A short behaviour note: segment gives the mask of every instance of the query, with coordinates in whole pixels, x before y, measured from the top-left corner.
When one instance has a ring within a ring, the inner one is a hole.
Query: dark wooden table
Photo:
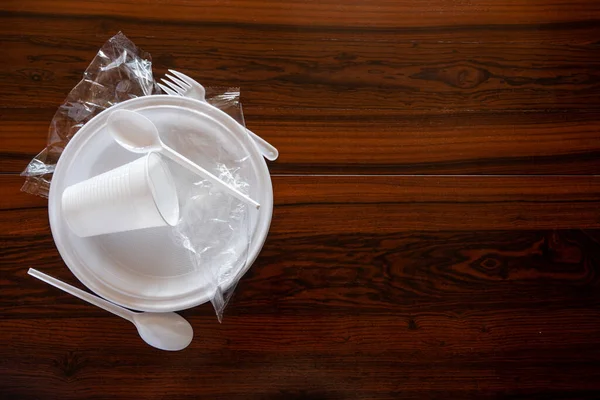
[[[295,399],[472,398],[514,396],[577,398],[600,398],[600,3],[596,0],[434,0],[156,1],[6,0],[0,3],[0,182],[0,397],[4,399]],[[276,203],[270,234],[258,260],[239,285],[220,325],[209,304],[182,312],[195,328],[196,338],[185,352],[167,353],[145,346],[130,324],[26,276],[31,265],[81,287],[62,262],[50,235],[45,200],[19,192],[24,165],[45,145],[48,123],[103,42],[120,30],[153,56],[155,75],[162,76],[168,67],[184,71],[210,86],[241,86],[247,125],[279,148],[282,157],[271,165]]]

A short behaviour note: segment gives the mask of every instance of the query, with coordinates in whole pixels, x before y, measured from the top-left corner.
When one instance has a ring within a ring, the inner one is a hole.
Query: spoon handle
[[[130,321],[133,322],[133,312],[116,305],[89,293],[68,284],[32,268],[30,268],[27,273],[34,277],[66,292],[87,302],[121,317]]]
[[[189,170],[204,177],[209,180],[214,184],[220,185],[223,188],[230,194],[240,200],[257,208],[259,208],[260,204],[246,195],[221,180],[200,166],[175,151],[164,144],[161,149],[161,153]]]

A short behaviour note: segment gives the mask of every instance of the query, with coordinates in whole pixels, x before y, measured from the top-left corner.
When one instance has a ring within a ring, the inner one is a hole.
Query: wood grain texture
[[[457,231],[480,230],[494,230],[600,228],[600,177],[591,176],[567,177],[556,176],[528,177],[380,176],[278,176],[273,178],[275,206],[271,232],[280,226],[291,235],[318,232],[332,234],[353,234],[420,230],[433,231],[452,229]],[[27,232],[31,226],[17,224],[19,220],[37,220],[35,227],[45,227],[47,210],[43,200],[17,192],[24,180],[19,177],[7,177],[0,175],[0,182],[6,182],[2,191],[5,195],[0,204],[0,210],[8,211],[0,214],[5,225],[12,227],[6,233],[10,235],[20,232]],[[291,218],[295,221],[292,226],[288,222]]]
[[[492,0],[477,0],[466,3],[434,0],[416,4],[408,0],[391,1],[379,0],[364,2],[357,0],[341,3],[335,0],[305,0],[290,2],[273,2],[262,0],[234,0],[226,3],[216,0],[212,0],[196,3],[183,0],[170,0],[159,3],[144,3],[142,8],[139,1],[133,0],[95,2],[70,0],[36,0],[20,1],[10,0],[1,7],[7,11],[40,14],[51,13],[55,15],[100,16],[126,17],[151,22],[170,20],[191,22],[290,25],[302,27],[321,26],[332,26],[332,20],[343,26],[371,26],[384,28],[442,26],[446,25],[502,25],[532,23],[536,24],[593,20],[600,15],[600,6],[594,0],[558,1],[546,1],[508,0],[500,2]]]
[[[321,28],[311,25],[307,31],[288,26],[252,25],[216,26],[162,22],[160,41],[156,40],[156,26],[147,23],[99,18],[90,20],[70,16],[49,18],[6,14],[0,20],[0,32],[4,32],[3,48],[10,54],[10,62],[0,66],[0,83],[8,89],[0,93],[0,107],[55,107],[81,78],[82,72],[106,38],[121,30],[152,55],[157,75],[163,75],[167,68],[176,68],[194,76],[206,85],[244,87],[244,102],[253,107],[304,108],[359,108],[446,112],[451,111],[596,109],[600,101],[597,44],[600,37],[597,25],[587,23],[587,29],[565,25],[511,27],[504,32],[504,40],[499,42],[497,31],[477,25],[462,27],[457,31],[444,25],[424,31],[411,29],[385,31],[356,28]],[[545,29],[549,30],[543,43],[526,39]],[[36,31],[23,36],[15,27],[36,25]],[[181,38],[195,38],[192,43]],[[551,40],[556,30],[558,39]]]
[[[0,4],[0,228],[0,381],[1,399],[327,399],[600,398],[600,83],[600,3],[594,0],[352,1],[182,0],[142,1],[7,0]],[[101,45],[119,29],[153,56],[154,75],[162,76],[169,67],[184,71],[208,86],[240,86],[247,126],[279,148],[282,157],[270,165],[276,202],[270,232],[259,258],[240,282],[220,325],[209,303],[183,312],[197,335],[188,350],[171,354],[145,346],[130,324],[27,276],[27,267],[35,267],[75,285],[82,286],[63,263],[50,234],[45,200],[18,192],[24,180],[17,175],[45,145],[49,121]]]
[[[567,311],[518,316],[498,313],[496,319],[475,315],[435,314],[397,315],[394,319],[369,315],[313,317],[284,317],[276,319],[252,316],[228,318],[223,325],[215,324],[210,317],[190,317],[192,324],[202,334],[185,353],[162,353],[143,345],[136,336],[124,334],[133,328],[127,322],[108,318],[44,318],[20,321],[14,325],[15,347],[32,351],[29,361],[10,371],[13,377],[5,393],[30,397],[60,396],[65,399],[118,397],[139,397],[157,399],[173,396],[186,399],[197,398],[199,393],[216,398],[288,399],[294,398],[339,399],[383,398],[422,398],[425,384],[431,397],[489,397],[493,395],[563,395],[581,398],[592,395],[599,389],[597,371],[589,368],[598,355],[592,336],[598,334],[598,314],[581,313],[575,318]],[[36,331],[41,324],[49,334],[41,338],[30,334],[21,335],[20,331]],[[564,372],[552,380],[549,375],[557,367],[564,367]],[[88,341],[103,342],[111,351],[90,345]],[[31,374],[30,363],[36,365],[42,373]],[[32,341],[46,345],[41,349],[31,346]],[[102,321],[104,334],[93,325]],[[382,350],[381,341],[394,343]],[[507,323],[503,318],[512,318],[512,323]]]
[[[327,177],[274,177],[276,206],[269,239],[258,262],[243,282],[236,298],[238,306],[257,312],[296,304],[295,312],[306,312],[301,306],[319,300],[351,312],[359,306],[384,311],[420,308],[439,301],[460,301],[467,291],[471,299],[479,299],[482,307],[495,292],[505,302],[514,297],[512,307],[519,307],[517,299],[535,303],[564,305],[565,297],[550,298],[554,291],[577,290],[596,281],[595,273],[598,242],[586,234],[561,230],[581,227],[600,228],[600,177],[594,177]],[[9,229],[1,235],[5,279],[1,303],[6,316],[39,315],[45,296],[31,297],[16,310],[10,309],[16,297],[31,285],[22,266],[43,265],[46,270],[70,282],[76,282],[64,266],[49,234],[45,201],[17,192],[22,178],[5,176],[0,179],[6,189],[0,213],[0,222]],[[573,204],[579,204],[579,212],[567,212]],[[458,204],[464,205],[460,212],[453,209]],[[390,290],[399,292],[394,295],[384,295]],[[36,248],[37,252],[27,252],[26,248]],[[311,211],[318,217],[308,218]],[[70,296],[57,294],[66,300]]]
[[[227,316],[263,315],[270,316],[361,314],[387,315],[394,320],[396,313],[452,312],[460,314],[474,310],[483,314],[508,313],[528,315],[539,309],[550,310],[589,309],[592,313],[600,305],[597,293],[598,242],[579,231],[502,231],[440,232],[404,231],[355,235],[343,233],[306,234],[302,236],[281,231],[281,227],[274,226],[270,238],[257,262],[241,282]],[[0,302],[4,317],[8,319],[43,318],[49,313],[58,318],[94,316],[112,318],[71,297],[39,283],[26,275],[26,267],[37,267],[72,284],[81,286],[64,265],[44,225],[31,224],[27,229],[11,233],[12,237],[27,239],[27,244],[3,236],[3,296]],[[205,305],[189,313],[215,317],[211,305]],[[471,305],[464,304],[465,295],[470,299]]]
[[[600,174],[600,114],[593,112],[575,112],[563,113],[523,112],[423,114],[369,110],[346,111],[342,110],[317,111],[305,110],[257,109],[244,106],[246,125],[280,149],[280,158],[269,166],[273,174],[531,174]],[[20,173],[34,156],[45,147],[47,130],[56,109],[0,109],[0,173]]]
[[[298,177],[293,185],[288,177],[275,177],[277,210],[294,207],[298,210],[330,199],[330,222],[298,234],[286,217],[277,214],[262,255],[240,284],[222,325],[217,324],[209,304],[184,312],[198,334],[187,352],[168,354],[149,348],[134,334],[133,326],[28,277],[24,265],[36,266],[75,285],[80,285],[64,266],[49,235],[43,202],[17,193],[20,177],[0,177],[7,195],[2,206],[2,226],[13,228],[0,236],[2,278],[0,290],[1,332],[9,345],[0,349],[0,374],[12,378],[2,382],[2,392],[7,396],[81,398],[142,396],[150,399],[174,396],[193,399],[200,393],[218,398],[412,398],[437,396],[480,397],[485,395],[569,393],[578,397],[593,394],[599,389],[592,364],[598,358],[597,336],[600,330],[599,231],[560,230],[406,231],[403,226],[381,228],[348,230],[339,220],[359,218],[338,203],[346,196],[349,204],[357,199],[349,181],[334,183],[327,177]],[[370,183],[371,177],[353,177],[371,189],[364,203],[380,198],[383,204],[397,199],[400,193],[412,202],[464,201],[517,202],[576,202],[597,199],[597,178],[587,177],[501,178],[489,191],[451,176],[444,179],[422,177],[420,183],[390,184],[406,177],[381,177]],[[553,370],[566,371],[554,379]],[[546,215],[556,221],[562,216]]]

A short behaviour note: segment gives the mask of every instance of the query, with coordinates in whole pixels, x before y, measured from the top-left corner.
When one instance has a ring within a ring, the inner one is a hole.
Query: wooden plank
[[[548,229],[600,228],[600,177],[594,176],[348,176],[275,176],[273,180],[275,204],[274,225],[281,222],[280,228],[291,235],[316,232],[329,233],[372,233],[445,230]],[[26,228],[16,222],[25,217],[38,218],[40,200],[17,191],[23,178],[0,175],[0,181],[7,182],[3,188],[4,198],[2,202],[3,218],[8,227],[7,235]],[[290,218],[295,221],[291,226],[285,225]]]
[[[269,237],[257,263],[241,284],[236,306],[242,313],[288,312],[323,313],[324,309],[315,309],[310,305],[317,301],[335,307],[336,312],[390,312],[399,308],[405,311],[440,311],[441,304],[462,302],[466,294],[481,309],[499,307],[496,295],[506,309],[527,309],[541,305],[548,307],[576,307],[581,300],[577,293],[596,282],[591,278],[598,266],[599,238],[576,231],[582,228],[600,228],[600,177],[274,177],[276,205]],[[26,267],[38,266],[70,282],[76,283],[56,251],[50,235],[45,207],[42,200],[30,201],[25,195],[16,193],[20,178],[0,176],[6,190],[0,222],[4,229],[0,234],[0,268],[4,273],[1,290],[0,306],[7,317],[41,317],[40,310],[51,289],[39,290],[27,283]],[[82,309],[66,295],[54,293],[59,299],[55,316],[79,313]],[[591,307],[599,298],[587,296],[585,304]]]
[[[364,315],[456,312],[460,314],[470,309],[464,303],[467,296],[477,311],[527,315],[538,309],[558,310],[588,308],[596,311],[600,305],[597,283],[593,278],[598,272],[600,250],[598,241],[577,230],[430,232],[363,233],[355,235],[344,233],[317,232],[301,236],[282,233],[280,225],[275,224],[259,258],[238,285],[227,316],[264,315]],[[35,283],[26,273],[29,267],[37,268],[76,286],[82,286],[65,266],[54,246],[47,227],[22,220],[30,227],[11,232],[13,238],[2,236],[2,272],[0,307],[5,318],[13,319],[86,317],[110,317],[55,289]],[[208,304],[192,311],[192,315],[215,316],[212,307]]]
[[[280,159],[268,165],[273,174],[600,174],[600,115],[595,112],[544,113],[533,112],[436,114],[415,114],[397,111],[392,112],[372,110],[335,110],[319,111],[244,107],[247,126],[280,149]],[[20,173],[31,159],[45,146],[48,127],[56,109],[0,109],[0,173]]]
[[[195,15],[195,22],[175,21],[160,19],[153,21],[151,28],[146,21],[135,18],[122,18],[114,14],[102,16],[61,14],[58,10],[52,9],[51,16],[34,12],[14,12],[3,10],[4,4],[0,8],[0,19],[10,18],[10,24],[0,25],[0,34],[7,43],[18,39],[17,31],[32,42],[61,48],[67,42],[76,50],[90,50],[95,52],[104,40],[120,30],[136,41],[143,41],[144,46],[158,46],[162,48],[163,39],[177,45],[176,38],[172,36],[172,30],[182,33],[187,42],[206,50],[215,50],[215,46],[203,47],[212,44],[226,44],[234,51],[245,51],[240,45],[240,36],[251,45],[277,44],[281,40],[310,40],[323,42],[343,40],[350,42],[387,42],[393,45],[408,43],[417,45],[440,43],[440,37],[444,37],[446,43],[464,44],[489,43],[523,43],[551,45],[563,44],[582,45],[593,44],[600,28],[591,14],[585,19],[579,20],[568,14],[563,14],[564,21],[515,24],[505,20],[498,24],[459,24],[446,22],[439,25],[404,26],[405,19],[399,19],[393,26],[386,28],[370,26],[345,26],[339,19],[330,21],[328,25],[314,25],[295,26],[276,24],[212,23],[206,20],[214,14]],[[70,22],[72,35],[68,36],[64,26],[65,21]],[[56,30],[57,36],[53,40],[47,29]],[[160,37],[148,28],[162,29]],[[199,32],[203,34],[202,38],[189,39]],[[293,47],[288,45],[288,51],[293,52]],[[540,13],[536,11],[535,16],[540,17]]]
[[[600,103],[597,67],[600,61],[595,50],[600,33],[595,24],[583,29],[576,25],[547,26],[531,35],[532,27],[480,30],[476,26],[469,31],[449,29],[424,34],[407,30],[377,32],[354,30],[299,30],[292,27],[259,28],[254,27],[168,24],[161,29],[160,40],[156,36],[156,26],[136,21],[115,21],[107,28],[104,19],[84,19],[73,17],[46,18],[41,16],[20,14],[15,18],[11,15],[0,16],[0,36],[7,61],[0,66],[0,84],[5,88],[0,95],[0,107],[56,107],[81,78],[84,71],[102,44],[120,28],[140,46],[153,55],[155,75],[162,76],[169,67],[182,70],[209,86],[238,86],[242,88],[244,101],[248,107],[262,107],[327,109],[336,108],[401,110],[446,112],[453,111],[596,109]],[[498,29],[505,35],[504,42],[498,42]],[[239,45],[240,36],[244,38],[244,46]],[[559,31],[557,40],[553,41],[555,31]]]
[[[450,393],[455,398],[482,396],[489,392],[511,394],[554,394],[566,391],[579,396],[600,389],[598,371],[589,365],[597,358],[598,313],[591,310],[563,311],[558,312],[542,311],[529,315],[481,315],[459,316],[454,314],[365,316],[313,318],[291,317],[243,317],[226,319],[222,326],[209,317],[191,319],[198,336],[186,352],[162,353],[143,344],[129,323],[115,318],[74,318],[64,319],[42,318],[28,321],[2,320],[2,337],[11,340],[11,346],[2,346],[3,394],[21,397],[59,397],[63,399],[113,397],[155,399],[167,397],[194,398],[200,393],[216,398],[329,398],[398,398],[444,397]],[[548,374],[558,367],[563,371],[558,377]],[[31,365],[40,368],[34,375]],[[27,362],[14,363],[16,358]],[[382,352],[381,343],[387,344]]]
[[[448,3],[443,0],[432,0],[417,3],[406,0],[393,1],[379,0],[366,2],[352,1],[342,4],[334,0],[308,0],[298,1],[234,0],[224,3],[217,0],[204,1],[200,3],[183,0],[169,0],[145,4],[142,8],[136,0],[115,0],[99,2],[84,2],[72,0],[30,0],[4,2],[0,9],[9,12],[79,16],[116,16],[120,18],[139,19],[154,22],[165,20],[179,22],[231,23],[255,25],[267,24],[299,26],[329,26],[333,24],[353,28],[365,26],[382,28],[460,25],[490,25],[558,23],[568,21],[584,21],[597,18],[600,14],[600,6],[593,0],[531,2],[526,0],[508,0],[500,2],[492,0],[477,0],[466,3]]]

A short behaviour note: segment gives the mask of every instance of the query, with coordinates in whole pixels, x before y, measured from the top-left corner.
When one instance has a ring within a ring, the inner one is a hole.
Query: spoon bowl
[[[139,153],[147,153],[153,151],[160,151],[163,145],[155,125],[150,120],[135,112],[127,110],[118,110],[111,113],[108,119],[108,128],[115,141],[124,148],[132,152]]]
[[[140,336],[145,342],[158,349],[169,351],[178,351],[187,347],[191,342],[193,338],[193,329],[187,320],[186,320],[178,314],[170,312],[171,313],[134,313],[133,318],[133,322],[137,329]]]

